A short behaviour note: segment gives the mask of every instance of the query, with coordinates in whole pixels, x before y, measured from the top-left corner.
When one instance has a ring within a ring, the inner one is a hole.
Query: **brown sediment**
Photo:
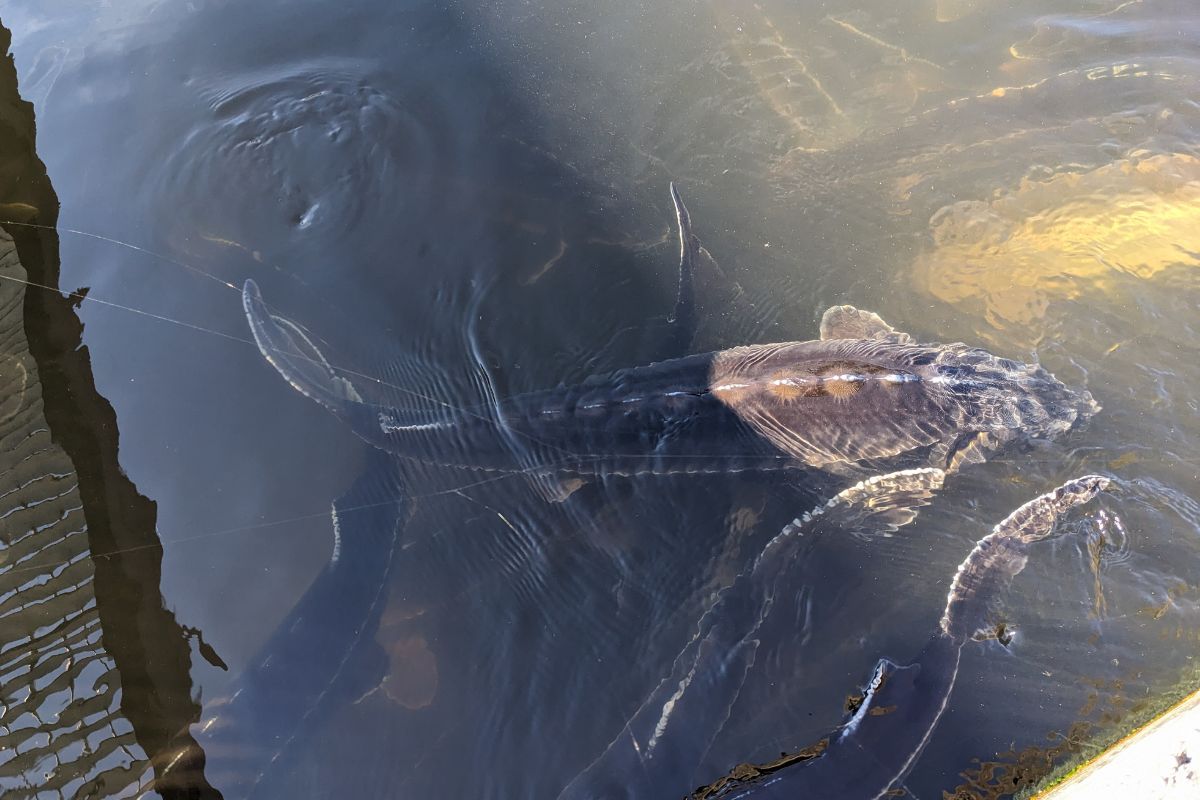
[[[1200,594],[1200,587],[1194,586],[1184,581],[1180,581],[1167,589],[1165,598],[1161,604],[1141,607],[1135,613],[1141,616],[1148,616],[1155,621],[1164,617],[1175,605],[1177,600],[1186,597],[1197,598]]]
[[[743,763],[733,768],[729,774],[710,784],[698,788],[689,796],[688,800],[710,800],[719,796],[722,792],[739,784],[747,783],[795,764],[814,759],[824,753],[830,742],[827,737],[814,744],[791,753],[784,753],[777,759],[769,762],[757,764]]]
[[[395,703],[410,710],[425,708],[433,703],[437,693],[439,682],[437,659],[423,636],[399,638],[387,645],[390,667],[382,685],[385,695]]]
[[[523,285],[531,285],[535,283],[539,280],[556,265],[565,255],[569,246],[566,241],[560,237],[556,251],[542,264],[521,281]]]
[[[379,687],[389,700],[404,708],[411,710],[426,708],[434,702],[439,688],[439,673],[437,656],[430,647],[425,630],[430,609],[422,603],[411,600],[392,586],[374,638],[386,653],[388,658],[388,670]]]
[[[1097,788],[1112,796],[1128,796],[1131,792],[1142,798],[1165,796],[1177,797],[1194,796],[1197,779],[1194,770],[1178,771],[1191,762],[1188,741],[1194,742],[1194,718],[1200,711],[1200,691],[1194,691],[1160,713],[1150,713],[1127,727],[1129,731],[1105,748],[1096,756],[1079,765],[1035,796],[1049,800],[1053,798],[1094,797]],[[1175,747],[1169,751],[1173,756],[1170,768],[1163,763],[1164,749]],[[1161,795],[1149,786],[1156,786],[1166,794]]]
[[[972,759],[974,766],[961,772],[962,783],[942,795],[943,800],[996,800],[1013,797],[1025,799],[1039,797],[1092,759],[1093,754],[1106,751],[1118,742],[1125,740],[1148,723],[1158,718],[1192,694],[1200,684],[1200,671],[1192,670],[1182,676],[1174,688],[1165,692],[1156,700],[1131,700],[1125,680],[1082,679],[1092,689],[1077,713],[1077,719],[1065,732],[1051,731],[1046,738],[1053,744],[1032,746],[1000,753],[988,760]]]
[[[942,800],[1000,800],[1035,785],[1053,772],[1059,763],[1082,750],[1085,743],[1095,731],[1095,723],[1090,721],[1078,721],[1063,734],[1053,733],[1048,738],[1055,744],[1028,747],[998,754],[991,760],[973,759],[975,766],[960,772],[962,782],[951,790],[942,792]]]
[[[734,502],[738,505],[727,515],[725,522],[726,536],[717,556],[709,568],[709,574],[702,591],[709,596],[714,596],[733,584],[744,569],[743,548],[749,535],[755,531],[771,494],[761,486],[748,484],[737,486]]]
[[[1092,614],[1095,619],[1103,619],[1107,612],[1107,605],[1102,583],[1101,574],[1102,561],[1101,557],[1107,542],[1103,534],[1089,536],[1086,543],[1088,554],[1089,567],[1093,577],[1093,588],[1094,598]]]

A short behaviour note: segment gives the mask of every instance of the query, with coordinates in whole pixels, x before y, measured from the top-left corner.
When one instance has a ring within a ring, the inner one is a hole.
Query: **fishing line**
[[[518,470],[498,472],[480,480],[449,488],[413,495],[405,495],[410,501],[452,495],[456,495],[489,508],[477,500],[466,495],[463,491],[526,475],[541,470],[552,471],[563,462],[549,462],[545,464]],[[315,512],[315,513],[202,533],[170,540],[169,545],[192,542],[237,533],[243,533],[326,517],[329,512]],[[164,543],[160,541],[116,550],[88,554],[92,559],[109,558],[127,553],[150,549],[164,549]],[[0,575],[53,568],[70,564],[72,560],[15,567],[6,570],[0,565]],[[351,513],[385,506],[395,501],[390,500],[339,509],[339,513]],[[602,460],[608,456],[594,456],[595,461]]]
[[[460,493],[465,490],[522,475],[527,475],[541,471],[550,472],[565,464],[586,465],[604,461],[610,454],[575,454],[504,425],[506,433],[515,434],[563,455],[563,460],[547,462],[500,473],[475,482],[410,498],[415,499]],[[63,293],[59,288],[12,276],[0,275],[1,279],[52,292],[70,298],[98,304],[258,348],[254,340],[79,292]],[[69,233],[126,248],[187,270],[241,295],[241,288],[200,268],[151,249],[107,236],[77,229],[32,223],[0,220],[0,224]],[[499,425],[498,420],[366,373],[324,362],[329,367],[342,374],[363,379],[439,406],[467,417],[475,418],[494,426]],[[280,526],[325,516],[321,513],[208,532],[174,540],[172,544]],[[162,547],[161,542],[102,553],[91,554],[93,558],[106,558],[129,552]],[[657,454],[631,454],[634,459],[698,458],[697,455]],[[485,390],[493,403],[497,403],[493,383],[484,370]],[[288,353],[289,357],[297,358],[319,365],[323,362],[299,353]],[[721,474],[732,470],[716,468],[711,470],[696,470],[696,474]],[[469,345],[479,345],[473,324],[468,333]],[[48,565],[14,568],[12,572],[45,569]],[[781,455],[774,458],[780,464],[793,460],[790,456]],[[344,509],[348,512],[375,507],[381,504]],[[472,352],[478,366],[482,363],[481,353]],[[719,462],[721,457],[713,454],[712,459]],[[751,468],[739,472],[761,471]],[[278,348],[267,348],[279,354]],[[477,297],[473,307],[482,299]],[[1058,460],[1046,458],[1045,462]],[[269,309],[276,310],[264,302]]]
[[[500,426],[497,420],[432,396],[387,381],[379,377],[296,353],[286,353],[276,348],[267,348],[273,352],[307,361],[315,365],[328,367],[344,375],[363,379],[461,415],[477,419],[494,426]],[[58,228],[48,225],[0,220],[0,225],[17,225],[54,232],[65,232],[121,246],[183,268],[240,294],[241,288],[198,267],[138,245],[102,235],[71,228]],[[255,341],[132,307],[71,291],[64,296],[131,312],[139,315],[258,347]],[[530,435],[504,426],[506,431],[567,456],[568,451]],[[9,276],[0,275],[3,279],[62,294],[61,289]],[[273,312],[278,312],[278,309],[263,301],[263,305]]]
[[[99,234],[81,230],[35,223],[0,220],[0,225],[14,225],[54,232],[64,232],[125,247],[131,250],[142,253],[171,264],[178,266],[235,291],[241,291],[238,287],[200,268],[169,256],[134,244]]]
[[[249,339],[173,318],[114,302],[94,297],[89,294],[84,294],[77,292],[62,293],[59,288],[8,275],[0,275],[0,279],[53,292],[62,296],[127,311],[135,314],[200,332],[210,334],[233,341],[255,346],[255,342]]]
[[[172,539],[167,544],[172,545],[192,542],[237,533],[244,533],[327,517],[330,513],[326,511],[223,529]],[[526,471],[503,472],[462,486],[415,495],[405,495],[410,501],[454,494],[472,500],[462,491],[524,475]],[[166,545],[161,541],[115,550],[88,554],[92,559],[109,558],[128,553],[151,549],[165,549]],[[75,559],[63,561],[15,567],[6,570],[0,565],[0,575],[41,570],[68,565]],[[351,513],[362,510],[368,510],[392,504],[395,500],[389,500],[338,509],[339,513]]]
[[[298,353],[286,353],[290,357],[300,359],[319,366],[326,366],[344,375],[359,378],[396,391],[464,416],[482,421],[567,457],[577,459],[581,464],[605,459],[609,454],[576,454],[500,423],[497,419],[372,375]],[[0,225],[18,225],[55,232],[66,232],[123,247],[181,267],[240,294],[242,290],[237,286],[195,266],[150,249],[114,238],[73,228],[59,228],[41,224],[0,220]],[[257,343],[253,340],[118,303],[71,291],[65,296],[118,309],[199,332],[258,347]],[[629,459],[705,458],[702,454],[683,456],[675,454],[630,454]],[[62,294],[59,288],[0,274],[2,279]],[[500,401],[494,394],[494,385],[484,368],[484,379],[489,385],[482,387],[494,405]],[[468,332],[468,346],[474,351],[477,344],[473,321],[477,314],[472,314],[471,328]],[[1026,459],[1024,463],[1047,463],[1056,459]],[[477,310],[483,298],[478,296],[472,302],[472,308]],[[524,467],[516,472],[524,474],[537,470],[533,467]],[[273,312],[279,310],[264,300],[263,305]],[[482,354],[471,352],[480,367]],[[698,469],[697,474],[712,474],[726,470],[716,469],[708,473]],[[779,456],[776,461],[783,462],[789,460],[790,456]],[[1182,462],[1193,463],[1198,459],[1177,459]],[[277,348],[267,348],[274,353],[285,354]],[[554,466],[548,463],[545,468]]]

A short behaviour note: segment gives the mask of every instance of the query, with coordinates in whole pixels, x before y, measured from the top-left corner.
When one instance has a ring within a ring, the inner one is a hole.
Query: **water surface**
[[[795,564],[794,628],[768,640],[702,763],[662,793],[679,797],[742,761],[766,760],[821,738],[883,655],[903,663],[930,637],[955,568],[978,538],[1021,502],[1085,471],[1112,475],[1124,488],[1101,504],[1124,520],[1128,540],[1088,548],[1090,522],[1036,551],[1004,610],[1017,638],[968,646],[950,708],[905,786],[916,797],[936,796],[1003,752],[1056,746],[1071,725],[1160,693],[1191,662],[1200,630],[1200,509],[1197,505],[1197,226],[1200,16],[1185,2],[905,2],[640,4],[311,2],[80,4],[10,1],[3,6],[22,95],[36,112],[38,152],[60,198],[61,289],[90,288],[79,310],[97,388],[117,412],[120,467],[157,508],[162,603],[218,653],[221,670],[192,643],[192,689],[211,712],[292,610],[334,550],[329,506],[367,476],[398,469],[406,520],[351,673],[286,745],[264,741],[208,750],[205,775],[227,797],[245,796],[249,775],[283,752],[260,796],[551,798],[599,755],[665,673],[711,600],[788,520],[817,503],[830,486],[818,478],[741,474],[598,480],[556,505],[527,482],[382,460],[266,365],[250,340],[236,288],[253,277],[273,307],[311,330],[330,359],[378,398],[411,404],[413,390],[463,406],[668,356],[660,333],[674,297],[676,255],[668,181],[683,186],[697,232],[721,269],[700,275],[700,349],[814,337],[821,310],[839,302],[871,309],[920,340],[964,341],[1044,365],[1065,381],[1088,387],[1105,409],[1087,428],[1050,446],[1015,451],[955,476],[916,522],[891,539],[825,541]],[[0,774],[17,797],[33,772]]]

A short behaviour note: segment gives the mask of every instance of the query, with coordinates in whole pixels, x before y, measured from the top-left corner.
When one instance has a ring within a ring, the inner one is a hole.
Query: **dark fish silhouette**
[[[314,731],[339,705],[351,702],[377,686],[385,673],[386,657],[373,640],[387,595],[387,582],[410,507],[393,460],[376,452],[350,490],[332,504],[334,542],[332,557],[282,624],[234,682],[231,693],[220,701],[205,703],[204,720],[193,730],[208,756],[208,775],[228,800],[280,796],[274,785],[279,777],[297,769],[298,744]]]
[[[1021,506],[981,539],[959,568],[948,593],[947,604],[937,630],[912,663],[902,666],[882,658],[864,690],[862,703],[847,722],[825,740],[810,760],[750,772],[751,778],[726,778],[692,795],[696,798],[754,798],[758,800],[872,800],[883,797],[909,773],[945,710],[957,676],[962,645],[978,633],[988,629],[991,610],[1027,562],[1031,544],[1051,536],[1060,517],[1073,507],[1084,504],[1109,487],[1110,479],[1089,474],[1069,482]]]
[[[625,369],[572,386],[521,395],[463,410],[438,401],[428,411],[401,410],[367,402],[352,383],[331,365],[300,326],[268,310],[254,281],[245,281],[243,303],[255,339],[264,356],[298,390],[327,407],[370,444],[399,456],[450,466],[546,475],[573,475],[714,472],[805,467],[862,474],[901,467],[930,466],[953,469],[963,463],[980,461],[1016,437],[1053,438],[1100,409],[1087,391],[1069,389],[1040,366],[1013,361],[964,344],[917,343],[908,334],[897,332],[876,315],[847,306],[832,307],[822,317],[819,340],[744,346]],[[700,249],[678,191],[671,187],[680,229],[681,255],[679,294],[674,317],[678,339],[688,342],[695,315],[691,277]]]

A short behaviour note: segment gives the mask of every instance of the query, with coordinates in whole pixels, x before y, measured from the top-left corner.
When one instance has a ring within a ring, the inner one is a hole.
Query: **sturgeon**
[[[333,554],[295,606],[221,699],[205,702],[203,720],[191,730],[208,759],[207,774],[227,799],[274,798],[282,794],[275,784],[298,769],[310,736],[342,705],[353,702],[378,686],[386,673],[386,656],[374,639],[387,598],[388,580],[401,544],[411,504],[405,492],[395,460],[375,451],[352,487],[332,505]],[[189,763],[182,752],[163,754],[170,766]]]
[[[1052,535],[1060,518],[1071,509],[1087,502],[1109,487],[1111,480],[1100,475],[1087,475],[1067,482],[1019,507],[981,539],[959,567],[948,592],[946,605],[936,631],[913,661],[903,666],[881,658],[863,692],[864,700],[847,722],[811,751],[816,757],[769,771],[739,770],[752,778],[726,778],[693,794],[693,798],[776,800],[879,800],[904,779],[922,752],[947,706],[957,677],[962,646],[988,628],[992,610],[1028,561],[1031,545]]]
[[[623,369],[570,386],[514,396],[471,408],[456,408],[436,400],[432,408],[411,411],[368,401],[343,371],[332,365],[301,326],[269,310],[254,280],[245,281],[243,305],[254,338],[262,354],[294,388],[328,408],[369,444],[398,456],[446,466],[564,476],[625,475],[805,468],[856,475],[923,466],[950,469],[981,460],[1017,438],[1052,439],[1100,410],[1088,391],[1069,388],[1040,366],[1008,359],[966,344],[919,343],[872,313],[845,305],[832,307],[822,316],[819,340],[749,345]],[[681,249],[675,324],[686,328],[696,319],[691,276],[702,250],[679,192],[672,186]]]
[[[678,788],[694,777],[712,742],[724,725],[754,663],[761,642],[774,634],[798,635],[796,613],[787,606],[787,598],[803,596],[802,577],[793,565],[805,562],[804,552],[826,536],[854,536],[864,539],[888,537],[912,521],[944,483],[945,471],[933,467],[872,476],[851,486],[792,521],[766,545],[752,564],[719,593],[700,620],[693,636],[675,659],[670,673],[655,688],[601,754],[562,790],[557,800],[626,800],[678,796]],[[784,612],[771,615],[776,598],[783,598]],[[769,630],[768,619],[777,622],[776,630]]]

